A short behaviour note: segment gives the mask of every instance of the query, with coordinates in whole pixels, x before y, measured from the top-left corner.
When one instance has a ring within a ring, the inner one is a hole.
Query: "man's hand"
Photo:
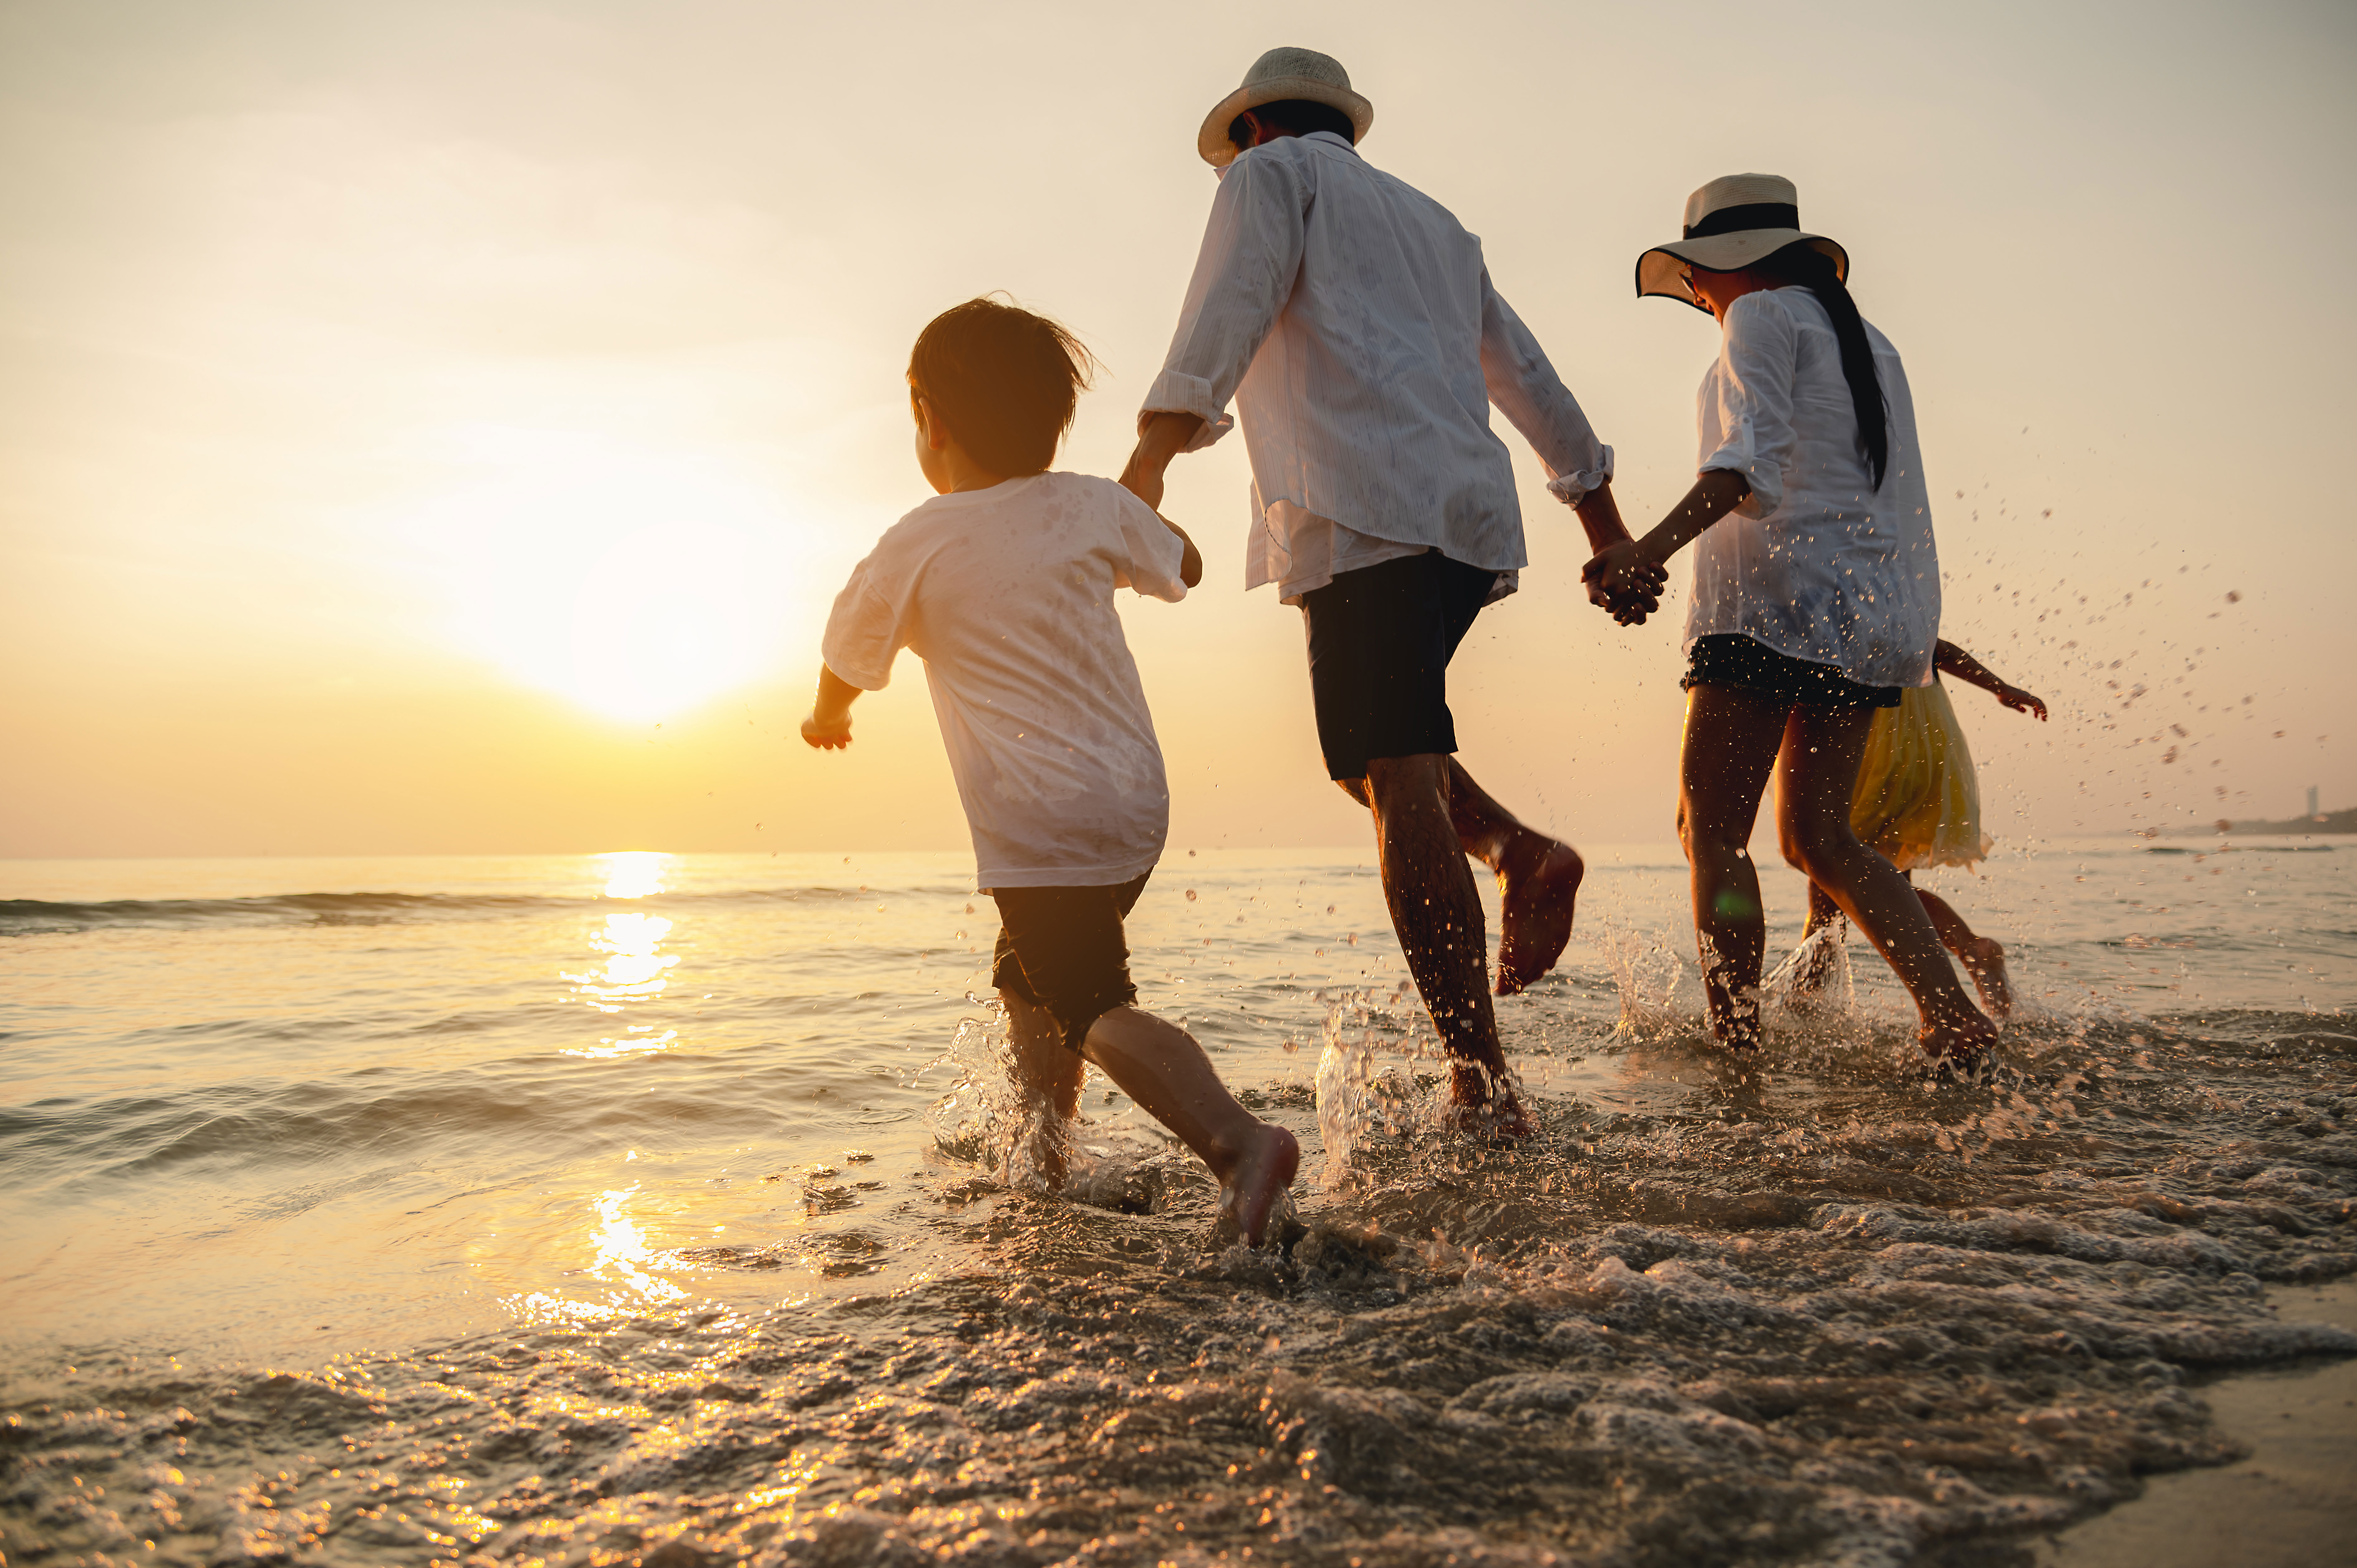
[[[1667,576],[1666,569],[1651,559],[1637,542],[1623,539],[1604,548],[1583,567],[1582,577],[1590,602],[1609,611],[1620,625],[1641,625],[1657,608]]]
[[[2048,721],[2048,705],[2038,696],[2017,687],[2007,685],[1993,693],[2003,705],[2015,711],[2033,714],[2041,722]]]
[[[1161,410],[1141,416],[1138,440],[1117,481],[1158,513],[1165,489],[1164,474],[1170,460],[1189,446],[1204,422],[1194,414]]]
[[[850,715],[846,713],[824,718],[814,709],[801,724],[801,733],[806,743],[813,748],[834,750],[847,747],[852,742]]]

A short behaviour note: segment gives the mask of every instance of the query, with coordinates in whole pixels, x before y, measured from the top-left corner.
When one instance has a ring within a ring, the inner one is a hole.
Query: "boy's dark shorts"
[[[1837,668],[1790,657],[1744,634],[1712,634],[1696,639],[1691,650],[1689,670],[1679,684],[1686,691],[1702,684],[1733,687],[1795,703],[1831,707],[1899,707],[1901,689],[1896,686],[1868,686],[1848,681]]]
[[[1151,875],[1150,871],[1125,883],[1113,886],[1013,887],[992,890],[1003,921],[996,945],[992,973],[993,986],[1047,1010],[1062,1025],[1064,1044],[1079,1055],[1091,1026],[1107,1011],[1134,1003],[1137,993],[1129,974],[1123,921],[1136,903]]]
[[[1332,779],[1363,778],[1370,759],[1455,752],[1458,748],[1446,696],[1446,667],[1491,592],[1498,575],[1431,551],[1344,573],[1303,596],[1313,701],[1320,744]]]

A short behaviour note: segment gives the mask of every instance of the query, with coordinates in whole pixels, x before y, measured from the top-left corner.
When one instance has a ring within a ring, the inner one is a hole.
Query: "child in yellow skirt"
[[[1982,832],[1976,777],[1967,744],[1945,691],[1936,675],[1931,685],[1903,689],[1900,707],[1877,711],[1852,795],[1851,825],[1857,838],[1910,875],[1915,869],[1943,865],[1970,866],[1985,856],[1993,841]],[[1964,964],[1994,1017],[2009,1015],[2014,1004],[2000,943],[1975,933],[1944,899],[1920,887],[1916,893],[1945,947]],[[2040,697],[2007,683],[1964,650],[1943,639],[1935,642],[1935,670],[1987,691],[2007,707],[2047,720],[2047,706]],[[1832,898],[1813,884],[1803,942],[1842,918]],[[1822,943],[1795,974],[1794,991],[1804,994],[1822,983],[1833,952]]]

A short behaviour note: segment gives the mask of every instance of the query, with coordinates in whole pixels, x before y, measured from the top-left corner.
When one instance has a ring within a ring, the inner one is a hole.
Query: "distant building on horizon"
[[[2319,816],[2319,793],[2318,786],[2310,785],[2307,790],[2306,817],[2312,821]]]

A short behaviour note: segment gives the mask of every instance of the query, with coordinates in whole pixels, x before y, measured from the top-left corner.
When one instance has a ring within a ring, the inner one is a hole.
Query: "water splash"
[[[1324,1024],[1324,1043],[1315,1079],[1317,1116],[1326,1158],[1319,1183],[1329,1192],[1345,1191],[1351,1184],[1351,1157],[1367,1133],[1372,1103],[1372,1059],[1375,1045],[1362,998],[1331,1006]]]
[[[1808,1023],[1849,1017],[1857,1010],[1857,990],[1843,923],[1835,919],[1808,935],[1767,975],[1761,985],[1761,996],[1770,1012],[1787,1021]]]
[[[1598,935],[1598,946],[1620,996],[1620,1015],[1613,1035],[1621,1041],[1655,1039],[1690,1026],[1694,1009],[1680,1007],[1677,999],[1686,963],[1669,945],[1672,937],[1662,932],[1631,930],[1608,918]]]

